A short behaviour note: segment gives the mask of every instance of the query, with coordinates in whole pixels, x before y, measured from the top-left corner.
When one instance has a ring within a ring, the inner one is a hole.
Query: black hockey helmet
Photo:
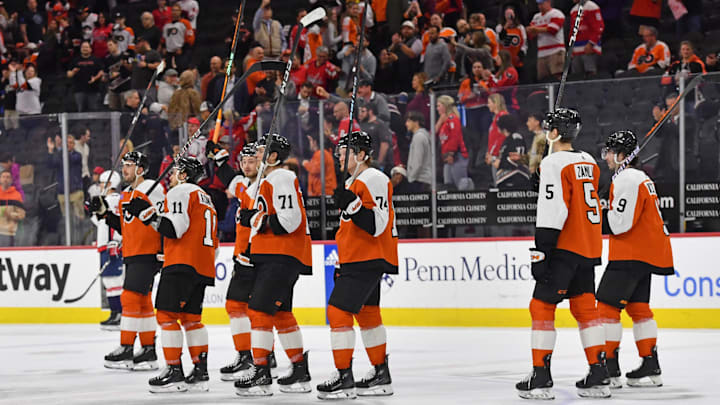
[[[366,155],[372,154],[372,141],[370,137],[366,132],[362,131],[354,131],[350,133],[348,141],[348,145],[353,149],[356,154],[361,151],[365,151]]]
[[[253,157],[255,156],[257,151],[256,144],[254,143],[249,143],[245,145],[244,145],[240,153],[240,157],[248,157],[252,156]]]
[[[268,157],[271,153],[276,152],[277,154],[277,163],[284,162],[289,156],[291,148],[291,144],[289,142],[285,137],[278,134],[267,134],[266,137],[266,142],[268,149],[266,152]]]
[[[193,157],[178,157],[175,162],[175,167],[179,174],[184,172],[187,176],[185,181],[190,183],[197,184],[205,175],[205,171],[203,166],[200,161]]]
[[[149,167],[149,161],[146,155],[141,152],[137,151],[131,151],[124,154],[121,160],[123,164],[134,164],[138,167],[140,167],[143,169],[143,173],[139,175],[144,175],[147,171]]]
[[[613,133],[609,136],[602,151],[602,158],[604,159],[608,151],[612,151],[617,154],[622,153],[627,157],[635,150],[638,144],[636,135],[630,130],[621,130]]]
[[[564,141],[573,141],[579,134],[582,124],[579,113],[577,110],[569,108],[558,108],[553,111],[547,113],[543,122],[543,129],[550,131],[557,129],[559,134]]]

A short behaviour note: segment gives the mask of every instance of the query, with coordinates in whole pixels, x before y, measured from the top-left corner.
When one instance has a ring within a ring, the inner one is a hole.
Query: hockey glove
[[[240,223],[241,226],[246,227],[251,227],[251,218],[259,211],[256,209],[242,209],[237,212],[236,221]]]
[[[106,214],[108,210],[108,205],[106,199],[102,196],[95,196],[90,199],[89,210],[90,212],[96,214],[98,218],[103,218]]]
[[[222,148],[217,144],[211,140],[208,140],[206,146],[206,156],[211,160],[213,160],[218,167],[225,163],[229,159],[229,155],[228,151]]]
[[[340,189],[336,189],[333,196],[337,207],[343,212],[351,216],[359,211],[362,206],[362,201],[356,194],[349,190],[342,188],[338,188]]]
[[[549,267],[549,258],[547,257],[545,252],[532,248],[530,249],[531,268],[531,272],[534,278],[537,282],[542,284],[550,282],[551,273]]]
[[[250,226],[253,231],[257,234],[263,233],[267,229],[268,217],[264,212],[255,210],[255,212],[250,219]]]
[[[120,247],[120,243],[117,241],[109,241],[107,244],[107,251],[110,257],[116,257],[120,256],[120,252],[121,248]]]
[[[157,216],[156,208],[149,202],[141,198],[137,197],[130,201],[126,208],[126,209],[131,215],[136,217],[142,221],[145,225],[149,225]]]

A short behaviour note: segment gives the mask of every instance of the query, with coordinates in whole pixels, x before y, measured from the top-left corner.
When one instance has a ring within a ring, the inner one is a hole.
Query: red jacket
[[[510,114],[506,111],[502,111],[494,115],[491,125],[489,129],[488,142],[488,153],[493,156],[499,157],[501,147],[506,137],[502,133],[498,127],[497,122],[500,116]]]
[[[329,62],[319,66],[316,65],[316,59],[312,59],[306,64],[307,72],[307,80],[316,87],[320,86],[327,90],[330,82],[338,77],[338,73],[334,66]]]
[[[454,115],[450,115],[446,121],[443,124],[438,132],[438,136],[441,143],[441,153],[444,155],[448,153],[452,153],[457,152],[461,153],[464,158],[468,158],[468,153],[464,141],[462,133],[462,125],[459,118]]]

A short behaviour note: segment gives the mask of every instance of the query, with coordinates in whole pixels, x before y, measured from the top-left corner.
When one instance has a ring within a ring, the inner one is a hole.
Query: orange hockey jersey
[[[238,258],[243,262],[247,259],[246,265],[250,265],[249,258],[243,258],[243,254],[246,252],[249,241],[251,231],[249,227],[245,227],[240,224],[239,218],[239,214],[242,209],[251,209],[253,206],[252,196],[258,182],[249,185],[249,179],[244,177],[235,184],[234,195],[239,201],[239,205],[236,214],[236,238],[233,256]]]
[[[609,239],[609,261],[639,261],[650,265],[655,274],[673,274],[673,258],[669,234],[664,224],[660,210],[658,198],[654,183],[643,171],[633,168],[627,168],[616,177],[611,186],[609,203],[611,208],[608,212],[607,220],[612,234]]]
[[[275,169],[259,183],[260,190],[258,196],[257,209],[269,215],[277,215],[278,222],[287,233],[279,235],[273,233],[268,224],[261,233],[254,228],[251,231],[251,256],[253,263],[285,261],[293,265],[301,266],[301,274],[312,274],[311,239],[301,192],[296,175],[291,171],[284,169]]]
[[[556,248],[574,253],[598,264],[602,249],[601,230],[601,213],[597,190],[600,173],[599,168],[592,156],[585,152],[575,151],[559,151],[551,154],[542,160],[540,166],[540,184],[537,207],[536,228],[556,229],[560,231]]]
[[[181,183],[170,189],[166,197],[166,204],[164,216],[172,222],[177,238],[165,238],[165,260],[163,268],[175,265],[186,265],[192,267],[199,275],[203,277],[208,285],[213,285],[215,276],[215,256],[218,245],[217,230],[217,214],[211,199],[199,186],[189,183]]]
[[[129,203],[132,199],[138,197],[149,202],[154,205],[159,212],[163,212],[163,206],[165,199],[164,193],[161,187],[156,187],[148,198],[146,194],[155,181],[151,180],[145,180],[134,189],[127,187],[122,193],[119,206],[123,239],[123,259],[126,264],[135,262],[139,260],[156,260],[156,255],[161,252],[161,235],[151,227],[143,224],[141,220],[133,216],[125,210],[125,205]]]
[[[628,66],[628,69],[635,69],[640,73],[644,73],[653,66],[657,64],[659,68],[664,69],[668,67],[671,61],[670,49],[669,49],[668,45],[661,41],[657,41],[653,47],[649,49],[643,44],[639,45],[634,51],[632,59]]]
[[[526,55],[528,46],[527,35],[525,28],[521,24],[519,26],[507,29],[503,38],[499,40],[498,45],[501,50],[506,50],[510,53],[512,60],[512,64],[514,67],[518,68],[523,66],[523,62],[520,56],[520,52]]]
[[[375,224],[375,234],[371,235],[355,224],[347,214],[342,214],[339,228],[336,234],[336,240],[338,248],[339,260],[342,267],[358,266],[362,268],[367,268],[369,264],[378,264],[389,274],[398,274],[398,235],[396,227],[394,209],[392,201],[393,189],[388,177],[377,169],[371,168],[364,170],[347,188],[359,197],[364,207],[373,211]]]

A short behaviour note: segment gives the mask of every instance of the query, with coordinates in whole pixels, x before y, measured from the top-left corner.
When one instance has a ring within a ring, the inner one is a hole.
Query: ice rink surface
[[[233,384],[220,381],[218,369],[233,359],[234,355],[228,326],[210,326],[209,370],[211,379],[210,393],[149,394],[147,381],[158,372],[128,372],[104,369],[103,356],[118,345],[119,332],[101,332],[96,325],[1,325],[0,331],[0,404],[159,404],[270,403],[293,404],[320,403],[314,390],[312,394],[284,394],[277,391],[271,398],[248,399],[235,396]],[[529,404],[517,396],[513,385],[530,371],[529,330],[516,328],[412,328],[390,327],[388,331],[388,346],[395,396],[375,399],[356,399],[352,404]],[[584,400],[577,397],[573,382],[586,374],[587,368],[576,329],[560,329],[552,366],[557,404],[588,404],[602,402],[617,404],[720,404],[720,381],[717,370],[720,363],[720,330],[660,330],[658,343],[660,360],[665,385],[660,388],[624,388],[614,391],[610,400]],[[329,343],[329,330],[324,327],[302,327],[306,349],[310,350],[309,359],[313,386],[328,377],[333,367]],[[619,364],[625,373],[639,365],[631,329],[625,329]],[[369,365],[358,334],[354,371],[356,379],[364,377]],[[289,363],[276,342],[281,373]],[[192,367],[185,350],[183,359],[186,372]]]

